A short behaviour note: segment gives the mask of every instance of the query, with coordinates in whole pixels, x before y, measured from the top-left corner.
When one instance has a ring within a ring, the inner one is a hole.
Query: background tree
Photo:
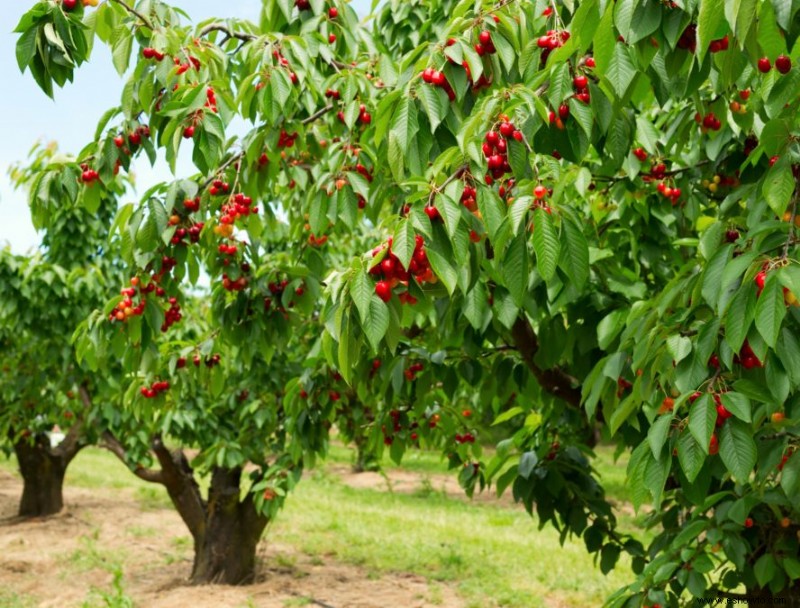
[[[613,606],[679,605],[680,598],[714,591],[798,597],[798,387],[796,205],[797,201],[798,5],[770,1],[720,2],[521,2],[385,3],[369,32],[346,6],[321,0],[265,2],[260,24],[231,21],[181,27],[178,13],[156,0],[129,4],[113,0],[87,15],[65,3],[41,2],[21,21],[18,59],[46,89],[64,82],[86,57],[84,38],[93,34],[112,46],[120,73],[126,70],[134,40],[142,49],[125,87],[120,123],[91,144],[118,157],[111,142],[147,116],[155,143],[172,163],[181,143],[192,143],[200,188],[181,192],[207,218],[197,258],[208,260],[244,237],[255,244],[266,225],[238,195],[252,198],[267,215],[288,222],[287,242],[301,243],[292,274],[326,278],[319,351],[359,397],[376,405],[374,434],[397,458],[415,441],[444,445],[468,489],[494,482],[568,535],[579,534],[607,570],[624,550],[632,554],[636,582],[610,600]],[[614,517],[588,461],[598,420],[606,437],[631,453],[628,478],[637,503],[652,502],[656,538],[647,549],[616,532]],[[159,273],[163,267],[162,245],[176,236],[169,216],[184,197],[177,194],[160,207],[144,203],[117,216],[137,268]],[[485,462],[461,407],[465,400],[503,421],[524,420]],[[361,226],[377,227],[376,249],[342,262],[333,252]],[[225,128],[237,114],[253,126],[236,144],[225,142]],[[176,277],[191,276],[195,255],[176,259]],[[408,29],[405,22],[433,16],[431,29]],[[266,293],[236,282],[236,299]],[[300,399],[300,380],[287,385],[286,403]],[[248,263],[258,273],[257,253],[247,246]],[[213,281],[219,281],[219,267],[207,262]],[[146,321],[154,334],[161,318]]]
[[[77,362],[71,342],[72,333],[91,311],[105,300],[108,279],[114,277],[116,260],[109,247],[108,228],[116,210],[116,194],[125,187],[112,181],[102,192],[95,192],[94,203],[87,200],[91,208],[74,207],[70,201],[79,187],[80,169],[74,166],[74,160],[58,153],[55,145],[34,147],[29,165],[14,167],[11,173],[14,184],[29,189],[32,208],[49,210],[37,216],[36,227],[44,232],[41,250],[29,256],[14,256],[7,250],[0,252],[0,329],[2,344],[2,366],[0,424],[3,450],[14,450],[24,483],[19,512],[23,517],[39,517],[57,513],[63,506],[62,486],[66,468],[80,449],[93,440],[92,421],[101,413],[84,408],[83,401],[89,393],[108,394],[114,387],[113,380],[98,378]],[[65,432],[65,437],[54,446],[49,434],[55,425]]]

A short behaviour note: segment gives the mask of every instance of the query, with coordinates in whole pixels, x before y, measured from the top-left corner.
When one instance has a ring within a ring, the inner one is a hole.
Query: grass
[[[519,507],[483,502],[479,504],[448,496],[434,488],[430,476],[447,474],[445,462],[438,453],[409,452],[401,468],[420,473],[420,488],[412,494],[386,492],[383,488],[350,488],[324,463],[309,473],[288,499],[284,510],[268,529],[265,539],[289,546],[310,556],[314,563],[332,560],[362,567],[366,577],[373,578],[392,572],[417,574],[431,580],[431,594],[441,593],[437,583],[452,585],[472,608],[496,606],[535,608],[555,604],[573,607],[601,606],[603,599],[630,579],[627,561],[607,576],[601,575],[579,539],[567,541],[562,548],[557,532],[548,526],[539,532],[536,518],[531,518]],[[142,510],[172,508],[163,488],[139,480],[111,455],[97,448],[83,449],[68,471],[66,484],[88,488],[126,489]],[[599,447],[595,464],[611,499],[621,503],[626,499],[624,484],[626,460],[614,462],[611,448]],[[116,570],[124,562],[97,551],[92,539],[85,538],[81,549],[71,556],[78,569],[100,561]],[[350,464],[353,458],[349,449],[334,444],[327,463]],[[25,597],[7,599],[0,594],[0,605],[26,608]],[[629,515],[621,515],[623,528],[636,529],[637,519]],[[148,536],[153,532],[147,528],[130,528],[132,536]],[[14,470],[14,462],[0,458],[0,467]],[[182,550],[188,536],[169,549]],[[295,559],[285,556],[283,566],[292,567]],[[386,469],[400,468],[387,462]]]

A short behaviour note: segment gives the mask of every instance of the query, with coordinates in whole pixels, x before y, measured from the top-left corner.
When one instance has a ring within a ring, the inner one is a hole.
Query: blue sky
[[[0,114],[3,118],[0,133],[0,248],[9,245],[14,253],[23,253],[37,246],[41,240],[31,225],[25,192],[13,192],[7,173],[10,165],[26,158],[30,148],[37,140],[58,142],[63,152],[75,153],[92,138],[98,120],[105,110],[119,103],[122,81],[112,66],[110,54],[104,46],[98,43],[90,61],[77,71],[74,83],[55,92],[55,102],[42,93],[28,73],[22,75],[17,68],[14,52],[17,36],[11,32],[25,11],[33,5],[33,0],[24,0],[16,2],[5,2],[0,15],[0,79],[6,92],[0,98]],[[186,9],[196,21],[216,16],[257,19],[261,0],[230,0],[222,4],[218,0],[172,0],[174,4]],[[162,167],[151,169],[147,161],[136,164],[137,189],[140,193],[157,181],[169,179],[170,173]],[[352,0],[352,6],[362,15],[368,14],[370,0]],[[188,159],[182,158],[178,166],[178,175],[186,175],[195,172]]]

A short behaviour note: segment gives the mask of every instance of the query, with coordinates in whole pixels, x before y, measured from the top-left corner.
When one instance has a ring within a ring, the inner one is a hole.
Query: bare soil
[[[128,490],[65,488],[65,501],[68,505],[61,514],[47,519],[20,521],[15,516],[22,483],[17,476],[0,469],[0,604],[54,608],[88,608],[125,605],[120,603],[107,604],[100,592],[114,595],[114,572],[123,572],[122,589],[116,597],[128,596],[140,608],[281,608],[295,606],[334,608],[436,607],[441,608],[462,608],[465,604],[451,588],[411,574],[385,574],[378,578],[357,567],[338,563],[325,556],[307,556],[293,548],[263,541],[259,547],[260,567],[256,584],[245,587],[211,586],[193,587],[185,584],[191,568],[192,548],[188,532],[176,513],[169,509],[143,509]],[[417,476],[414,489],[420,488]]]

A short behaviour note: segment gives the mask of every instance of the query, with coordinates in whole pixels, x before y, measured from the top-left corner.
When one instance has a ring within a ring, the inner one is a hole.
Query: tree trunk
[[[267,522],[266,518],[257,513],[249,494],[244,499],[240,499],[240,485],[241,469],[216,468],[213,472],[202,533],[195,535],[195,556],[191,579],[192,584],[219,583],[233,585],[251,584],[255,580],[256,548]]]
[[[194,561],[190,580],[192,584],[218,584],[241,585],[252,583],[255,578],[256,548],[269,519],[257,511],[250,492],[242,499],[240,485],[242,469],[217,467],[213,469],[207,501],[203,499],[200,489],[194,477],[194,472],[185,455],[179,448],[171,452],[157,434],[151,446],[160,464],[160,470],[151,470],[136,466],[134,473],[143,480],[161,484],[166,488],[172,502],[194,539]],[[125,449],[110,432],[104,432],[102,445],[110,450],[122,460],[126,461]]]
[[[353,473],[361,473],[367,471],[378,471],[380,467],[379,466],[374,455],[369,451],[367,439],[363,437],[360,437],[355,440],[356,450],[356,457],[352,469]]]
[[[32,445],[27,439],[21,439],[15,442],[14,449],[24,484],[19,510],[19,517],[43,517],[53,515],[61,511],[63,507],[63,482],[67,466],[69,462],[65,456],[53,453],[47,437],[39,434]]]

